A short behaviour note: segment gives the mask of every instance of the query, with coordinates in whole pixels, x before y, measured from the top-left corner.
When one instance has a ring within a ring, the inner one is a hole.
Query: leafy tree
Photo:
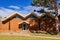
[[[58,13],[57,2],[59,0],[33,0],[32,4],[30,5],[35,6],[42,6],[46,7],[50,10],[54,9],[55,10],[54,14],[55,12],[55,20],[56,24],[55,22],[56,27],[55,25],[57,34],[59,32],[58,21],[59,21],[58,18]],[[44,9],[42,10],[38,10],[40,11],[34,10],[35,11],[36,11],[40,13],[40,12],[43,13]],[[44,13],[45,13],[45,12],[44,11]]]

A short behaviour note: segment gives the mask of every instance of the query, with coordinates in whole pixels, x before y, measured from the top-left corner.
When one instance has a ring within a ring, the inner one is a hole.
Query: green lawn
[[[57,39],[55,40],[59,39],[60,40],[60,34],[56,35],[47,34],[37,33],[31,33],[32,36],[37,36],[45,38],[45,37],[53,39]]]
[[[32,36],[42,36],[51,37],[55,37],[60,38],[60,34],[58,35],[54,35],[48,34],[36,33],[31,33]]]
[[[0,40],[58,40],[56,39],[55,39],[43,38],[32,37],[20,36],[10,36],[4,35],[0,35]]]
[[[36,33],[30,33],[31,36],[22,36],[14,35],[16,36],[12,35],[0,35],[0,40],[56,40],[60,40],[59,37],[60,39],[60,35],[54,35],[48,34]],[[52,37],[50,38],[44,38],[46,37]],[[58,39],[56,39],[56,38],[57,38]]]

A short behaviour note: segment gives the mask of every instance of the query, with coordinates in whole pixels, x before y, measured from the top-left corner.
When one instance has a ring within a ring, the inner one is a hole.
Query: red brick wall
[[[20,22],[27,21],[25,22],[29,22],[30,26],[29,24],[28,30],[32,31],[31,32],[39,30],[38,29],[38,22],[37,21],[39,20],[29,18],[25,20],[23,20],[19,18],[12,18],[10,21],[10,31],[9,28],[9,21],[4,24],[0,25],[3,26],[1,28],[3,32],[9,32],[7,31],[14,32],[20,32],[22,30],[22,26],[20,29],[19,26]]]
[[[10,27],[11,31],[15,31],[16,32],[21,31],[21,27],[19,30],[19,23],[23,21],[22,19],[18,18],[13,18],[10,22],[11,27],[10,25]]]
[[[2,24],[0,22],[0,32],[2,32]]]
[[[9,21],[5,23],[0,24],[1,26],[0,25],[1,28],[0,29],[4,32],[9,32],[7,31],[14,32],[20,32],[21,31],[21,27],[19,30],[19,23],[23,21],[22,19],[18,18],[14,18],[10,20],[10,31],[9,28]]]
[[[7,23],[3,24],[1,24],[2,27],[1,28],[2,32],[7,32],[8,31],[9,23],[8,21]]]
[[[38,19],[34,19],[28,18],[26,21],[30,23],[30,24],[29,28],[30,32],[37,32],[39,29]]]

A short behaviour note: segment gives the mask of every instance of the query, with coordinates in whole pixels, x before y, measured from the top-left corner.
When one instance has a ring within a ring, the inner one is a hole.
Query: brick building
[[[41,16],[36,15],[38,14],[32,13],[31,13],[23,17],[23,15],[22,17],[19,13],[15,13],[11,15],[1,21],[0,19],[0,21],[3,23],[0,23],[0,32],[19,32],[25,30],[29,30],[31,32],[37,32],[42,31],[51,32],[55,32],[56,31],[55,24],[55,17],[51,14],[44,14]]]

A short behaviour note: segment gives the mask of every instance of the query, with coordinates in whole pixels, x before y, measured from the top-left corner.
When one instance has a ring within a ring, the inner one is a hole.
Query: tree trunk
[[[55,25],[57,33],[59,33],[58,21],[59,21],[58,18],[58,16],[55,16],[55,21],[56,27]]]
[[[56,0],[54,0],[54,6],[55,12],[55,16],[56,28],[57,33],[59,33],[58,21],[59,21],[58,18],[58,9]]]

